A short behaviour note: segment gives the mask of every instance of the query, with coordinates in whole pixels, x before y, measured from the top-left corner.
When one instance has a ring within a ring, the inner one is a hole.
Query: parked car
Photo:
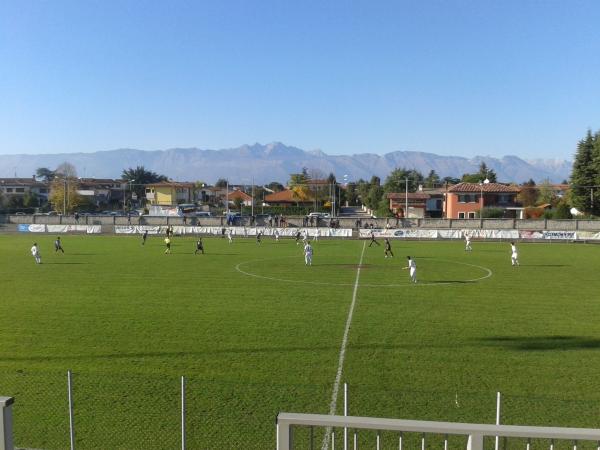
[[[196,211],[195,216],[198,217],[210,217],[212,216],[211,212],[207,211]]]
[[[330,214],[329,213],[317,212],[312,212],[308,214],[308,217],[323,218],[330,218]]]

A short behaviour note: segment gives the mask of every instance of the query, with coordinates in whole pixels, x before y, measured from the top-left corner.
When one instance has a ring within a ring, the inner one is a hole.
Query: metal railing
[[[446,436],[444,448],[447,448],[447,435],[459,435],[467,437],[467,450],[483,450],[484,437],[495,437],[535,439],[550,439],[550,449],[554,449],[554,440],[568,440],[573,442],[573,448],[577,449],[577,441],[591,441],[600,442],[600,430],[596,429],[500,425],[423,421],[380,418],[311,414],[283,413],[277,415],[277,450],[294,450],[294,427],[305,427],[338,428],[344,430],[342,444],[344,450],[348,449],[349,441],[346,437],[348,429],[363,430],[390,431],[400,433],[398,448],[402,450],[402,433],[423,433],[422,448],[425,449],[425,434]],[[331,437],[332,449],[335,444],[335,434],[331,433]],[[329,448],[329,442],[325,441],[322,448]],[[375,446],[379,449],[379,434]]]

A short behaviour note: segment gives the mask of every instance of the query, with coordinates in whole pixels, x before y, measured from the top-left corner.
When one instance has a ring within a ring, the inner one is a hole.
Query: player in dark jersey
[[[198,254],[196,253],[200,252],[204,255],[204,251],[202,239],[203,238],[199,237],[196,243],[196,249],[194,253],[194,254]]]
[[[394,256],[391,248],[391,244],[388,238],[385,238],[385,250],[384,252],[385,258],[388,258],[388,254],[391,258],[392,257]]]
[[[370,242],[369,247],[371,247],[374,243],[378,245],[376,246],[378,246],[382,245],[375,239],[375,234],[373,230],[371,230],[370,237]]]
[[[145,245],[146,239],[147,241],[148,232],[149,231],[145,230],[142,236],[142,245]]]
[[[61,237],[57,237],[54,243],[55,251],[56,252],[61,251],[64,255],[64,249],[62,248],[62,244],[60,238]]]

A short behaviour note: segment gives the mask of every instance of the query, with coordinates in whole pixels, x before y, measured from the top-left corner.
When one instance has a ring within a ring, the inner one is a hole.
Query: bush
[[[480,217],[483,218],[503,218],[504,216],[504,210],[501,208],[488,207],[484,207],[480,212]]]

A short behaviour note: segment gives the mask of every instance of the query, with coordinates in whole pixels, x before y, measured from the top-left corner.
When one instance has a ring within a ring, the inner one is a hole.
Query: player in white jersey
[[[30,251],[36,262],[36,264],[41,264],[41,256],[37,243],[34,243]]]
[[[407,256],[407,266],[402,269],[409,269],[409,273],[410,277],[412,283],[417,283],[416,266],[416,264],[414,260],[409,256]]]
[[[307,242],[304,246],[305,265],[312,265],[312,259],[313,251],[312,246],[308,243]]]
[[[308,242],[308,232],[305,228],[302,233],[302,239],[303,245],[306,245]]]
[[[472,251],[471,242],[471,238],[470,234],[465,233],[465,251]]]
[[[228,228],[227,233],[228,243],[231,244],[232,244],[233,240],[233,233],[231,228]]]
[[[518,256],[518,252],[516,246],[514,242],[511,242],[511,260],[512,266],[519,266]]]
[[[313,242],[316,241],[318,241],[320,236],[320,229],[317,228],[317,229],[313,237]]]
[[[279,243],[280,234],[278,230],[279,229],[275,229],[274,233],[274,237],[277,243],[278,241]]]

